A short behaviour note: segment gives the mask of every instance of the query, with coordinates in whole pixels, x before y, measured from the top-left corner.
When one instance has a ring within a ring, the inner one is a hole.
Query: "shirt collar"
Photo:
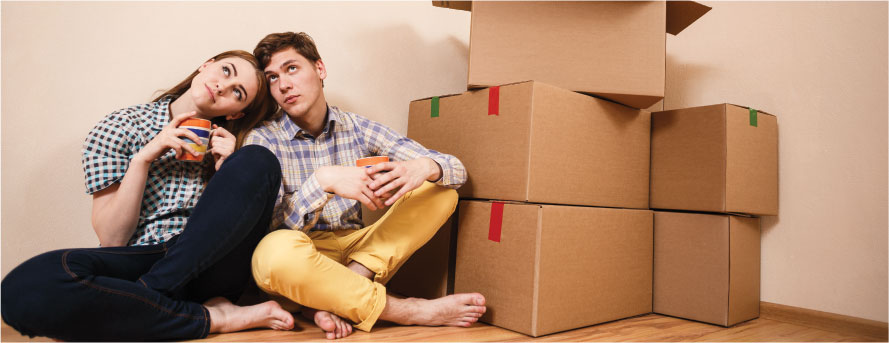
[[[278,120],[281,128],[287,136],[293,139],[305,136],[311,136],[310,134],[292,121],[287,113],[282,111],[282,115]],[[328,106],[326,115],[327,121],[322,131],[322,134],[331,132],[335,126],[335,123],[340,121],[339,114],[335,107]]]
[[[174,97],[168,95],[159,100],[155,103],[155,107],[153,111],[157,117],[157,120],[152,121],[154,129],[159,131],[163,129],[166,125],[170,123],[171,117],[170,105],[174,98]]]

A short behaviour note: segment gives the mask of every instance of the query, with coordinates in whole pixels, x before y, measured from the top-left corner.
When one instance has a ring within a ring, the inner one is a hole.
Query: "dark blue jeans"
[[[189,339],[206,337],[210,328],[209,311],[200,304],[211,297],[222,296],[234,302],[251,280],[251,256],[257,244],[267,232],[281,180],[281,169],[277,158],[267,149],[257,146],[246,146],[233,153],[212,178],[192,213],[182,234],[160,245],[57,250],[39,255],[14,268],[2,281],[2,319],[24,335],[42,336],[71,341],[117,341]]]

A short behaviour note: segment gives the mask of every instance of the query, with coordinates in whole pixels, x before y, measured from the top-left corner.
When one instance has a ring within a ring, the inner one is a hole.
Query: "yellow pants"
[[[269,233],[258,245],[252,257],[252,272],[258,287],[280,302],[289,310],[295,310],[291,301],[303,306],[328,311],[356,323],[355,328],[369,332],[386,306],[386,290],[384,285],[413,253],[431,239],[456,208],[458,196],[455,190],[426,182],[418,188],[407,193],[392,205],[385,215],[374,224],[358,230],[315,231],[308,234],[293,230],[280,230]],[[352,261],[356,261],[375,273],[373,282],[345,267]]]

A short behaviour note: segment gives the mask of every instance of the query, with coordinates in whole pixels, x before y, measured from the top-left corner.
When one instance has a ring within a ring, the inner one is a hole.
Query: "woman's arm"
[[[195,150],[178,137],[187,137],[193,141],[200,141],[196,134],[186,129],[179,129],[178,126],[182,121],[195,115],[194,111],[175,116],[169,124],[138,152],[133,156],[121,181],[113,184],[93,194],[93,205],[91,217],[92,225],[99,239],[101,245],[105,247],[118,246],[125,246],[137,228],[142,200],[150,164],[169,150],[174,149],[178,157],[185,151],[196,155]]]
[[[104,247],[125,246],[136,230],[139,218],[141,203],[147,178],[150,162],[138,161],[135,157],[131,162],[125,175],[119,183],[115,183],[100,191],[93,194],[91,221],[100,243]]]

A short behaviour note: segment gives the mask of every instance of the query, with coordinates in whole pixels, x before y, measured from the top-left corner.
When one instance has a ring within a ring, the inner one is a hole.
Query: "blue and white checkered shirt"
[[[282,167],[283,178],[271,224],[271,230],[288,228],[302,231],[317,230],[359,229],[363,227],[361,216],[361,206],[358,201],[336,196],[323,191],[314,173],[320,166],[354,166],[357,159],[372,156],[388,156],[393,161],[405,161],[428,156],[442,167],[442,177],[435,183],[450,188],[457,188],[467,181],[465,167],[456,157],[425,148],[416,142],[383,125],[356,114],[340,110],[329,105],[325,125],[321,134],[316,138],[295,124],[286,113],[278,117],[264,122],[247,136],[244,143],[263,146],[272,151],[278,158]]]
[[[156,102],[128,107],[114,112],[102,119],[89,133],[83,145],[82,162],[85,174],[86,193],[92,194],[120,181],[124,176],[132,157],[156,136],[170,120],[169,105],[171,98],[166,98]],[[137,230],[126,245],[146,245],[163,243],[181,233],[205,186],[202,163],[186,162],[175,160],[175,151],[171,150],[151,164],[141,202]]]

